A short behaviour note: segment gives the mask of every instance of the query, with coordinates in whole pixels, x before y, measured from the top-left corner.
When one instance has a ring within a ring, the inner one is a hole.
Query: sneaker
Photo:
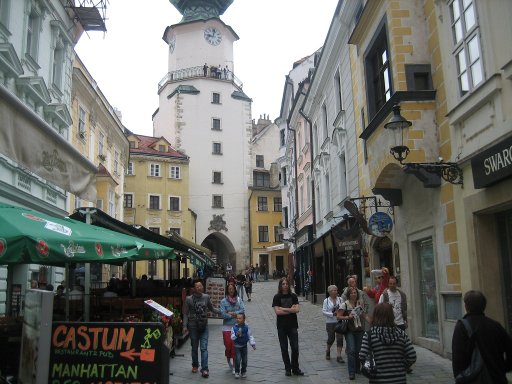
[[[198,371],[198,367],[192,367],[192,373],[197,373]]]
[[[236,374],[234,367],[232,370],[232,374],[235,375],[235,372]]]
[[[239,379],[240,377],[239,373],[235,373],[234,377],[235,375],[235,379]]]
[[[248,377],[246,376],[248,375],[244,372],[245,373],[241,373],[241,377],[244,378]]]

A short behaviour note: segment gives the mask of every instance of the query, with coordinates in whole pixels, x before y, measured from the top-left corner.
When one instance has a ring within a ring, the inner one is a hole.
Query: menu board
[[[206,293],[209,295],[213,305],[215,308],[219,308],[221,299],[222,300],[225,296],[226,282],[227,281],[223,278],[210,277],[206,279]],[[213,314],[209,314],[208,316],[221,318],[221,315]]]
[[[169,351],[163,344],[165,337],[162,323],[100,323],[92,322],[86,323],[54,322],[52,327],[50,357],[49,377],[48,384],[105,384],[109,383],[124,384],[167,384],[169,379]]]

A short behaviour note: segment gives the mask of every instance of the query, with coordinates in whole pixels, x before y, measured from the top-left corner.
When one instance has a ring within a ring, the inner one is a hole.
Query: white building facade
[[[219,18],[232,1],[220,1],[213,5],[203,1],[178,2],[171,1],[184,16],[182,21],[167,28],[163,38],[169,46],[169,64],[168,73],[159,84],[159,107],[153,118],[154,136],[165,136],[175,148],[190,157],[190,209],[197,214],[196,241],[210,249],[220,265],[229,263],[239,269],[249,263],[248,182],[250,178],[251,168],[249,151],[252,127],[251,114],[251,99],[244,94],[241,83],[234,75],[233,44],[239,38],[232,29]]]

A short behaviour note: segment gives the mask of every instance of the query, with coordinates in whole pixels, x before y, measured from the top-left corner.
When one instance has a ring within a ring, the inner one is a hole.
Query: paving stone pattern
[[[299,320],[300,367],[306,374],[302,377],[286,377],[281,357],[275,322],[275,315],[271,305],[273,296],[277,291],[277,280],[270,280],[266,282],[258,282],[253,285],[252,302],[245,302],[248,323],[251,327],[256,340],[257,349],[254,351],[249,347],[247,378],[236,379],[228,368],[224,354],[221,320],[210,320],[209,329],[209,361],[210,377],[206,379],[201,377],[200,373],[191,373],[190,340],[176,350],[177,356],[170,360],[170,383],[204,383],[217,384],[230,382],[263,383],[299,382],[304,383],[368,383],[367,379],[361,375],[357,375],[355,380],[349,381],[347,364],[337,363],[335,345],[331,350],[331,360],[325,360],[325,344],[326,336],[324,319],[321,310],[321,306],[313,304],[300,298],[301,310],[298,316]],[[418,357],[412,374],[408,375],[408,383],[430,383],[434,384],[453,383],[450,361],[426,349],[415,346]]]

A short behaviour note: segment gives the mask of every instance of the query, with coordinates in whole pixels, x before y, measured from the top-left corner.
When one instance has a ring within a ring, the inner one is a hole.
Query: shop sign
[[[62,384],[66,383],[81,384],[117,383],[124,384],[147,383],[158,383],[167,384],[169,380],[169,364],[168,360],[169,352],[163,343],[165,337],[162,323],[129,323],[53,322],[50,347],[50,361],[48,383],[55,384]]]
[[[345,239],[341,241],[338,242],[338,245],[341,250],[345,251],[360,250],[361,248],[361,242],[359,237],[355,239]]]
[[[512,176],[512,137],[504,140],[474,157],[471,161],[471,165],[472,169],[474,186],[475,189],[483,188],[491,185],[505,178]]]
[[[377,212],[371,216],[369,220],[368,225],[371,234],[377,237],[384,237],[391,232],[393,226],[393,222],[391,217],[387,213],[383,212]]]
[[[308,243],[312,241],[312,226],[310,225],[304,228],[307,228],[307,230],[299,236],[297,237],[296,246],[298,248],[303,245]]]

